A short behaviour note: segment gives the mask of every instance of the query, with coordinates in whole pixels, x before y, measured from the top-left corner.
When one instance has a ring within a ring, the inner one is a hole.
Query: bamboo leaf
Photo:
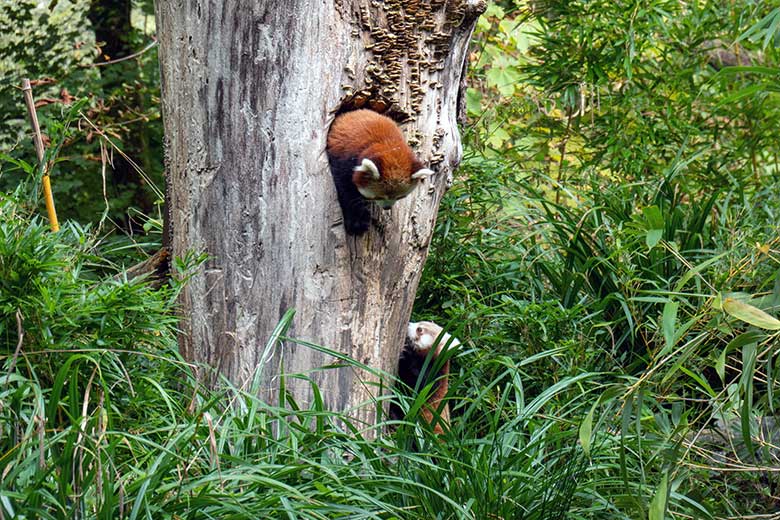
[[[664,518],[666,508],[668,493],[668,472],[665,472],[658,487],[650,505],[649,514],[649,520],[663,520]]]
[[[646,244],[648,247],[648,249],[651,249],[657,245],[660,241],[663,235],[663,229],[651,229],[647,231],[646,240]]]
[[[725,256],[728,252],[724,252],[701,263],[685,273],[675,285],[674,292],[680,292],[688,281]]]
[[[673,301],[669,301],[664,306],[662,318],[662,330],[665,342],[664,353],[671,350],[675,342],[675,331],[677,320],[677,314],[679,306],[679,302]]]
[[[579,439],[586,457],[590,458],[590,453],[592,429],[593,417],[595,408],[598,403],[598,401],[593,404],[593,405],[580,426],[579,431]]]
[[[740,378],[739,385],[743,393],[741,416],[741,430],[744,444],[747,451],[752,457],[755,457],[755,449],[752,440],[750,422],[753,415],[753,384],[757,352],[757,345],[754,343],[744,345],[742,355],[743,371]]]
[[[780,330],[780,320],[777,319],[758,308],[732,298],[724,298],[722,304],[723,310],[730,315],[744,322],[766,330]]]
[[[725,360],[728,353],[751,343],[755,343],[764,335],[756,331],[748,331],[739,335],[729,342],[720,354],[716,362],[715,368],[722,382],[725,382]]]
[[[728,105],[730,105],[739,100],[753,95],[757,93],[761,92],[766,88],[762,83],[757,83],[738,90],[733,93],[722,100],[717,106],[722,107]]]

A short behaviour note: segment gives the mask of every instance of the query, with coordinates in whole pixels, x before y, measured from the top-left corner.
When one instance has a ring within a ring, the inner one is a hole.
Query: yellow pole
[[[44,156],[44,148],[38,120],[33,98],[30,80],[26,78],[22,80],[22,89],[27,107],[29,116],[34,133],[33,138],[34,143],[38,160],[43,168],[43,176],[42,180],[45,203],[50,223],[51,230],[55,232],[59,230],[59,226],[51,188],[47,165],[43,164]]]

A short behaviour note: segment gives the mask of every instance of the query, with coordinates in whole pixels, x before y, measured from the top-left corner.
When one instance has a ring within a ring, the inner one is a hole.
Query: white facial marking
[[[412,174],[411,177],[413,179],[423,179],[431,176],[435,174],[432,170],[425,168],[423,168]]]
[[[353,171],[359,171],[369,173],[373,179],[377,180],[381,177],[378,169],[374,162],[367,158],[364,158],[361,163],[361,165],[355,167]]]
[[[409,322],[407,329],[407,334],[416,351],[421,352],[427,352],[433,345],[440,334],[440,340],[437,347],[437,353],[447,345],[449,349],[458,349],[461,345],[458,339],[445,332],[437,324],[430,322]]]
[[[436,332],[429,327],[426,322],[411,322],[408,327],[408,335],[414,346],[415,350],[422,352],[428,351],[433,345],[436,339]]]
[[[377,198],[379,194],[368,187],[358,187],[358,190],[361,195],[365,198],[370,201],[377,200]]]
[[[416,331],[417,323],[415,322],[409,322],[407,329],[407,335],[410,340],[414,341],[416,337]]]
[[[440,344],[443,346],[447,344],[449,349],[456,349],[460,347],[460,341],[455,338],[451,336],[447,333],[442,333]]]

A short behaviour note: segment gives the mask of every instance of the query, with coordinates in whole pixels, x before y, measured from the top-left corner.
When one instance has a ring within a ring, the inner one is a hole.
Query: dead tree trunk
[[[290,342],[278,346],[269,359],[261,359],[265,343],[284,312],[293,307],[297,311],[289,335],[348,354],[364,364],[393,373],[433,229],[438,205],[462,154],[456,121],[468,43],[477,17],[484,8],[484,0],[254,0],[158,0],[157,7],[172,253],[180,257],[190,250],[206,251],[211,258],[194,276],[183,293],[181,349],[186,358],[207,363],[241,385],[260,368],[264,398],[275,402],[279,373],[305,372],[334,361],[326,355]],[[361,106],[372,108],[405,123],[401,127],[422,161],[438,173],[388,212],[374,210],[374,225],[363,237],[346,237],[325,150],[327,131],[337,111]],[[314,375],[331,410],[346,410],[367,424],[374,423],[374,407],[355,408],[376,395],[369,376],[350,369],[320,371]],[[291,388],[299,404],[307,404],[309,387],[301,382]]]

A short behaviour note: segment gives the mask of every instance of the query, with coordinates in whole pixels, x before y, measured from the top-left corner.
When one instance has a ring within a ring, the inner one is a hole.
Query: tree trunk
[[[297,311],[288,336],[321,345],[351,356],[368,366],[394,372],[433,229],[439,202],[462,155],[456,120],[469,39],[477,17],[485,7],[483,0],[284,0],[218,0],[204,1],[158,0],[157,7],[172,254],[180,257],[190,250],[206,251],[211,257],[193,277],[182,294],[181,352],[187,359],[208,363],[237,384],[246,384],[259,368],[263,398],[276,402],[280,373],[305,373],[335,360],[303,345],[286,341],[263,358],[264,346],[278,321],[290,307]],[[363,237],[346,236],[325,151],[327,132],[337,110],[367,106],[404,122],[402,129],[423,163],[438,173],[388,211],[373,208],[374,225]],[[329,410],[349,410],[354,418],[373,425],[376,407],[359,405],[376,397],[375,377],[350,368],[313,372]],[[288,379],[287,387],[302,407],[310,401],[309,384]]]

